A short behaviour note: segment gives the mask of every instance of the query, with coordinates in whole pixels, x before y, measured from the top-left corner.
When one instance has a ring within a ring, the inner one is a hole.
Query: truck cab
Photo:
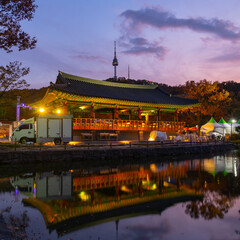
[[[35,141],[35,129],[34,118],[32,118],[24,121],[16,128],[15,129],[12,134],[11,140],[14,141],[19,142],[24,144],[29,141]]]

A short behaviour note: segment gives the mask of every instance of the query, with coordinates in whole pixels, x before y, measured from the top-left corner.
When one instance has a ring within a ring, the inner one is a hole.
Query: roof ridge
[[[146,85],[130,84],[120,83],[104,81],[87,78],[82,77],[73,75],[59,71],[59,73],[63,78],[67,78],[73,80],[85,82],[95,84],[101,85],[114,87],[127,88],[144,89],[154,89],[158,88],[158,85]]]

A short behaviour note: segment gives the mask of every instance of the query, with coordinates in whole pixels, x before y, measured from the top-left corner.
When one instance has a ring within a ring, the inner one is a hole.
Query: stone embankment
[[[233,144],[225,142],[219,142],[215,143],[188,144],[180,143],[182,144],[144,145],[109,146],[97,147],[95,146],[67,148],[65,149],[60,147],[56,148],[54,147],[47,149],[42,148],[42,149],[35,148],[31,149],[20,149],[0,151],[0,164],[25,163],[41,163],[61,161],[91,163],[105,164],[106,163],[121,163],[125,162],[129,159],[133,159],[135,160],[145,158],[158,158],[162,156],[186,156],[200,154],[218,153],[225,152],[233,148]]]

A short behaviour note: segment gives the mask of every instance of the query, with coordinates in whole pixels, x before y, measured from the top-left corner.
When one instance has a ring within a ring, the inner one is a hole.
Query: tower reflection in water
[[[32,206],[36,208],[41,212],[50,231],[55,228],[60,236],[74,229],[83,227],[105,221],[114,217],[116,220],[116,230],[118,229],[119,219],[123,217],[138,215],[148,212],[159,212],[176,203],[187,201],[185,212],[194,218],[198,218],[200,215],[207,219],[215,217],[221,218],[233,204],[234,195],[238,195],[238,188],[236,185],[239,174],[239,163],[238,159],[226,154],[225,156],[218,156],[212,159],[202,159],[171,163],[150,164],[149,166],[141,166],[137,165],[126,167],[127,166],[111,169],[99,169],[95,172],[76,169],[58,173],[52,172],[22,175],[11,179],[12,185],[17,189],[24,192],[28,197],[23,200],[24,204]]]

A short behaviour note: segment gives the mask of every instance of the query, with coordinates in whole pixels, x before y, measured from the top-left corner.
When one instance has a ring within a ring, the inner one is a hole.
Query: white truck
[[[14,130],[12,134],[11,140],[25,144],[27,142],[38,142],[36,143],[54,142],[56,146],[62,143],[60,142],[66,143],[72,140],[72,135],[73,137],[72,131],[73,127],[72,122],[72,115],[43,115],[45,116],[40,116],[35,119],[31,118],[24,121],[16,128]]]

